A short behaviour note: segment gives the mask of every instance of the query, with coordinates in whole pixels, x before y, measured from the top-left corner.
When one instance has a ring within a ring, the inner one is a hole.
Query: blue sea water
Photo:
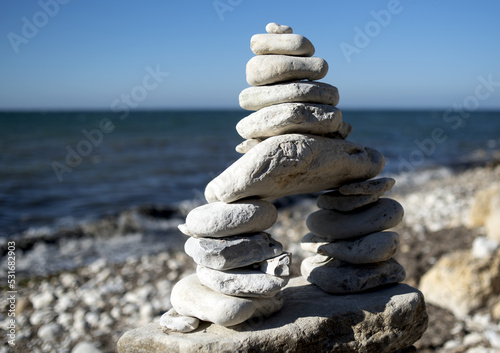
[[[235,130],[235,124],[249,113],[243,110],[227,111],[151,111],[133,112],[124,118],[109,112],[0,112],[0,236],[7,236],[33,227],[54,226],[115,213],[132,206],[147,204],[171,205],[186,199],[202,198],[205,185],[240,156],[233,148],[243,140]],[[500,148],[500,112],[481,112],[409,111],[379,110],[375,111],[344,111],[343,116],[354,128],[349,140],[377,149],[386,156],[386,174],[396,175],[402,173],[410,175],[439,166],[452,167],[465,165],[492,158]]]

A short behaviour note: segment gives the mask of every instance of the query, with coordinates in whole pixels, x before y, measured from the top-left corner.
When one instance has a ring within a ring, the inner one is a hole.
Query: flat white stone
[[[276,256],[276,257],[265,260],[260,263],[260,270],[265,273],[275,276],[290,276],[290,270],[289,268],[291,264],[292,258],[292,253],[285,252],[280,255]]]
[[[344,195],[356,195],[360,194],[365,195],[377,194],[381,194],[392,189],[395,183],[395,180],[391,178],[379,178],[375,179],[343,185],[339,188],[339,192]]]
[[[250,46],[253,53],[257,55],[282,54],[282,55],[303,56],[309,57],[315,54],[315,49],[312,43],[308,39],[301,35],[288,33],[280,34],[257,34],[252,36]]]
[[[302,276],[312,283],[318,286],[324,291],[328,293],[337,294],[351,293],[360,292],[386,285],[400,282],[404,280],[406,275],[404,269],[396,260],[392,259],[386,261],[373,264],[355,265],[339,260],[320,255],[317,255],[303,260],[301,267]]]
[[[277,218],[277,211],[275,207],[272,203],[262,200],[246,200],[244,201],[228,204],[223,202],[216,202],[200,206],[194,209],[187,215],[185,225],[178,227],[184,234],[195,237],[225,237],[239,234],[260,232],[269,228],[274,224]]]
[[[176,283],[172,290],[170,300],[173,307],[179,315],[194,317],[204,321],[208,321],[223,326],[233,326],[255,317],[265,317],[279,310],[283,306],[283,301],[280,295],[270,298],[246,298],[230,296],[214,291],[207,287],[201,284],[196,274],[193,274],[182,279]]]
[[[237,145],[235,149],[238,153],[242,153],[242,154],[246,153],[255,146],[263,140],[257,139],[248,139]]]
[[[290,26],[282,25],[272,22],[266,25],[266,31],[267,33],[278,34],[293,33],[293,31],[291,27]]]
[[[268,234],[263,232],[255,234],[243,236],[237,236],[222,238],[189,238],[185,244],[185,251],[197,264],[214,269],[221,270],[226,270],[243,267],[260,262],[266,259],[274,257],[282,253],[282,244],[275,240]]]
[[[260,298],[269,297],[274,297],[288,283],[289,277],[282,277],[270,275],[257,270],[242,268],[225,271],[221,271],[215,270],[201,266],[197,266],[197,274],[201,283],[213,290],[224,294],[241,297],[256,297]]]
[[[396,253],[399,243],[399,235],[395,232],[377,232],[351,240],[342,240],[329,242],[322,238],[310,233],[302,238],[301,245],[306,251],[311,251],[323,255],[335,258],[353,264],[365,264],[378,262],[388,260]]]
[[[311,232],[323,238],[330,240],[349,239],[358,237],[364,235],[377,232],[391,228],[399,224],[403,217],[404,211],[402,207],[397,201],[387,198],[382,198],[375,203],[365,208],[347,213],[330,210],[319,210],[309,215],[306,221],[306,225]]]
[[[182,332],[184,333],[193,331],[197,329],[199,325],[199,321],[197,318],[179,315],[173,308],[168,311],[162,315],[159,322],[160,326],[167,328],[169,330],[176,332]]]
[[[319,80],[325,77],[328,72],[328,64],[324,59],[317,57],[300,57],[284,55],[259,55],[250,59],[246,66],[246,77],[248,84],[255,86],[259,86],[295,80]]]
[[[267,138],[245,154],[207,185],[205,192],[205,196],[208,202],[231,202],[246,198],[276,199],[283,196],[304,193],[309,193],[334,188],[353,180],[368,179],[377,175],[382,171],[384,164],[384,159],[382,154],[370,148],[361,146],[345,140],[308,135],[294,134],[289,134]]]
[[[319,196],[317,201],[317,205],[320,209],[335,210],[345,212],[352,211],[362,207],[373,203],[379,201],[380,194],[366,195],[346,195],[340,194],[339,190],[334,190],[323,194]]]
[[[337,108],[330,105],[318,104],[290,103],[283,103],[263,108],[253,113],[239,121],[236,126],[237,131],[244,139],[261,139],[269,137],[293,133],[308,134],[331,137],[346,138],[352,130],[352,126],[342,121],[342,112]]]
[[[250,87],[243,90],[239,96],[239,101],[240,105],[243,109],[256,111],[268,106],[284,103],[290,103],[294,102],[326,104],[336,106],[339,101],[339,94],[337,88],[328,84],[320,82],[295,81],[288,83],[283,83],[266,86],[254,87]]]

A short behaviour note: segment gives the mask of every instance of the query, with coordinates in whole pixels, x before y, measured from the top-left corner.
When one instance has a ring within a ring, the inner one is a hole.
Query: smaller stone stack
[[[306,223],[311,232],[304,236],[301,245],[303,249],[319,254],[305,259],[301,265],[301,273],[308,281],[317,285],[326,292],[335,294],[359,292],[402,281],[405,277],[405,270],[397,261],[392,258],[399,244],[399,235],[394,232],[384,231],[399,224],[403,216],[403,207],[397,202],[389,198],[379,198],[382,194],[393,187],[395,180],[390,178],[380,178],[360,182],[345,184],[334,190],[321,194],[316,202],[320,210],[308,216]]]
[[[224,326],[232,326],[258,315],[264,316],[280,309],[282,302],[279,292],[288,283],[291,254],[283,251],[282,244],[273,239],[268,233],[263,232],[274,224],[277,218],[277,211],[274,205],[268,201],[252,199],[231,203],[215,202],[197,207],[188,214],[185,224],[178,226],[184,234],[191,236],[185,244],[185,251],[197,263],[197,274],[183,279],[177,283],[172,291],[171,302],[174,309],[162,317],[162,325],[174,331],[186,332],[194,330],[198,326],[197,319],[211,322]]]

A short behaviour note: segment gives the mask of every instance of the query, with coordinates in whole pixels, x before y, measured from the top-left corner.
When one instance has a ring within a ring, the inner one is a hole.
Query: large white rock
[[[259,198],[272,200],[283,196],[304,193],[316,192],[337,187],[342,184],[355,180],[369,179],[379,174],[384,166],[384,159],[382,154],[370,148],[361,146],[348,141],[316,136],[296,134],[289,134],[267,138],[249,151],[208,184],[205,191],[205,196],[208,202],[214,202],[219,201],[230,202],[245,198]]]
[[[311,232],[319,236],[328,240],[334,240],[355,238],[364,235],[388,229],[393,227],[400,223],[403,217],[404,211],[402,207],[397,201],[387,198],[382,198],[375,203],[365,208],[349,212],[341,212],[333,210],[319,210],[309,215],[306,221],[306,225]]]
[[[360,292],[379,287],[384,285],[397,283],[403,281],[406,275],[404,268],[394,259],[389,260],[372,264],[356,265],[347,263],[343,261],[320,255],[315,256],[304,259],[301,265],[301,272],[302,276],[312,283],[318,286],[324,291],[328,293],[337,294]]]
[[[272,22],[266,25],[266,32],[269,33],[280,34],[289,33],[293,33],[293,31],[291,27],[290,26],[282,25]]]
[[[267,107],[259,110],[253,113],[239,121],[236,126],[237,131],[244,139],[259,139],[286,134],[294,133],[318,135],[323,136],[345,138],[351,133],[352,127],[347,123],[343,122],[341,111],[337,108],[330,105],[295,103],[284,103]]]
[[[257,34],[252,36],[250,46],[251,49],[254,54],[259,55],[277,54],[297,56],[304,56],[309,57],[315,54],[315,49],[312,43],[308,39],[301,35],[286,33],[280,34],[269,33],[265,34]]]
[[[187,215],[185,224],[179,226],[179,228],[184,234],[195,237],[225,237],[238,234],[260,232],[269,228],[274,224],[277,218],[277,211],[275,207],[272,203],[262,200],[247,200],[230,204],[220,202],[216,202],[200,206],[194,209]]]
[[[221,271],[215,270],[201,266],[197,266],[197,274],[201,283],[211,289],[224,294],[241,297],[274,297],[288,283],[289,277],[280,277],[267,274],[258,270],[246,269],[236,269],[225,271]]]
[[[303,237],[301,243],[301,247],[305,250],[328,256],[354,264],[362,264],[373,263],[387,260],[391,258],[395,253],[399,244],[399,235],[395,232],[377,232],[352,240],[342,240],[329,242],[322,238],[310,233]]]
[[[251,265],[276,256],[282,253],[282,244],[275,240],[268,233],[259,233],[245,236],[236,236],[225,238],[189,238],[185,244],[185,251],[196,263],[213,269],[222,270],[232,269]]]
[[[318,80],[324,78],[328,72],[328,64],[324,59],[317,57],[298,57],[283,55],[261,55],[253,57],[249,60],[246,66],[246,78],[249,85],[256,86],[266,85],[281,82],[296,80]]]
[[[240,105],[243,109],[256,111],[265,107],[277,104],[294,102],[326,104],[336,106],[339,101],[339,95],[337,87],[321,82],[293,81],[294,82],[277,84],[267,86],[251,87],[244,89],[239,96],[239,101]]]
[[[182,279],[173,287],[170,300],[173,307],[180,315],[193,317],[223,326],[231,326],[239,324],[251,318],[256,317],[262,318],[280,310],[283,304],[282,298],[279,295],[271,298],[246,298],[230,296],[217,292],[201,284],[196,274],[193,274]]]

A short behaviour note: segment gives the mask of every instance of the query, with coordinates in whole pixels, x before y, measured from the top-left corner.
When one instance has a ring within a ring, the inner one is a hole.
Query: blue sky
[[[245,79],[245,64],[253,55],[249,47],[250,37],[256,33],[264,33],[268,21],[290,25],[296,33],[306,36],[316,47],[316,55],[326,59],[331,69],[323,81],[339,87],[341,108],[448,108],[461,103],[474,93],[482,78],[495,84],[490,85],[491,94],[479,102],[479,109],[500,109],[500,1],[409,0],[359,1],[180,0],[174,1],[156,0],[138,1],[58,0],[25,1],[1,0],[0,8],[0,109],[110,109],[133,92],[136,98],[135,109],[204,108],[238,108],[238,93],[248,86]],[[152,70],[160,73],[156,81],[146,77]]]

